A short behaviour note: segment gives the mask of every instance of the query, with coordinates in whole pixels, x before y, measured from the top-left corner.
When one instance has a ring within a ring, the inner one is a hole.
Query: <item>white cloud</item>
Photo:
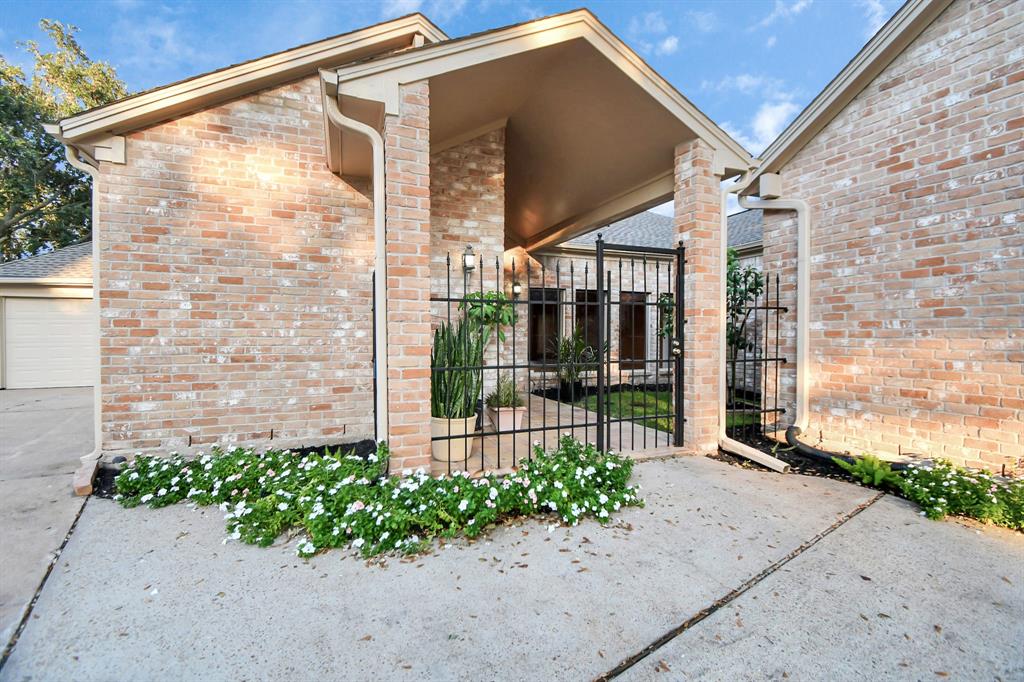
[[[431,0],[427,2],[420,0],[385,0],[381,5],[381,14],[382,18],[388,19],[406,15],[417,12],[422,12],[434,21],[443,22],[449,21],[462,13],[466,7],[468,0]]]
[[[631,34],[652,34],[656,35],[666,33],[668,28],[664,18],[659,11],[655,11],[645,13],[631,18],[629,30]]]
[[[864,15],[868,22],[865,31],[865,36],[868,38],[872,37],[884,24],[888,18],[888,12],[886,8],[880,0],[858,0],[857,4],[863,8]]]
[[[783,0],[776,0],[772,11],[758,22],[752,26],[747,30],[753,30],[768,27],[780,19],[791,19],[804,11],[812,4],[813,0],[798,0],[788,3]]]
[[[777,99],[789,99],[795,94],[786,90],[784,81],[768,76],[742,73],[735,75],[728,75],[716,81],[702,81],[701,86],[702,90],[726,93],[736,92],[746,95],[760,94],[766,98]]]
[[[179,22],[170,20],[165,17],[150,16],[145,18],[121,19],[115,22],[110,42],[116,47],[118,56],[115,61],[120,64],[151,69],[158,69],[171,66],[176,67],[182,66],[192,70],[201,69],[208,65],[208,54],[206,50],[201,51],[189,43]]]
[[[718,18],[715,12],[711,11],[690,11],[687,15],[697,30],[703,33],[709,33],[714,31],[718,26]]]
[[[678,38],[673,35],[665,38],[658,43],[655,49],[655,54],[661,56],[665,56],[673,54],[678,50]]]
[[[766,39],[765,47],[769,49],[773,48],[777,42],[777,38],[774,34]]]
[[[385,0],[381,5],[381,16],[388,18],[392,18],[402,16],[419,11],[422,5],[422,0]]]
[[[641,53],[663,56],[671,55],[678,51],[680,41],[676,35],[666,35],[669,29],[668,24],[660,12],[654,11],[634,16],[631,20],[628,32],[633,42]]]
[[[739,128],[728,122],[722,123],[722,128],[748,150],[755,155],[759,154],[778,137],[799,110],[799,106],[788,100],[778,100],[763,102],[747,126]]]

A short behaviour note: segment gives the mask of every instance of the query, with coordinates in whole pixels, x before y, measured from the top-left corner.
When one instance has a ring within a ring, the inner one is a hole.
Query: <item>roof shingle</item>
[[[0,264],[0,278],[51,279],[59,278],[72,279],[92,279],[92,245],[90,240],[42,254]]]
[[[645,246],[670,248],[674,245],[675,233],[672,218],[649,211],[645,211],[577,237],[565,243],[568,247],[587,247],[595,244],[599,232],[606,242],[635,246]],[[752,209],[728,216],[728,246],[733,249],[760,245],[762,238],[762,209]]]

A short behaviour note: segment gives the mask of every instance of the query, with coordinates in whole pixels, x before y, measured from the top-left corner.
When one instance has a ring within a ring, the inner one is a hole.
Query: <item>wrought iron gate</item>
[[[600,449],[624,451],[681,444],[683,419],[682,382],[684,350],[682,341],[684,276],[684,249],[607,244],[599,236],[592,251],[578,250],[516,256],[499,254],[483,259],[470,247],[434,265],[433,281],[444,290],[432,292],[434,339],[431,362],[434,470],[480,470],[513,467],[537,445],[550,449],[563,433],[596,444]]]

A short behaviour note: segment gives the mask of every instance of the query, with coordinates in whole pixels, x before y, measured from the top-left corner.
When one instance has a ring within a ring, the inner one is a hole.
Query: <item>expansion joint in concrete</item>
[[[812,547],[883,497],[885,493],[877,493],[875,496],[843,515],[834,523],[811,538],[740,585],[696,613],[684,622],[668,631],[642,649],[622,661],[612,669],[595,678],[595,682],[614,679],[674,639],[738,598],[791,561]]]

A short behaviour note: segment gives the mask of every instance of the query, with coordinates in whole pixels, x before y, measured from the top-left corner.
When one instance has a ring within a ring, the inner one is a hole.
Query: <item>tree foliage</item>
[[[91,228],[89,177],[66,162],[62,144],[43,130],[43,123],[55,121],[86,109],[104,104],[127,95],[127,89],[110,64],[90,60],[75,38],[76,27],[45,19],[39,23],[53,44],[53,50],[45,52],[35,40],[19,43],[35,62],[29,78],[20,67],[0,56],[0,260],[5,261],[83,240],[89,237]]]

